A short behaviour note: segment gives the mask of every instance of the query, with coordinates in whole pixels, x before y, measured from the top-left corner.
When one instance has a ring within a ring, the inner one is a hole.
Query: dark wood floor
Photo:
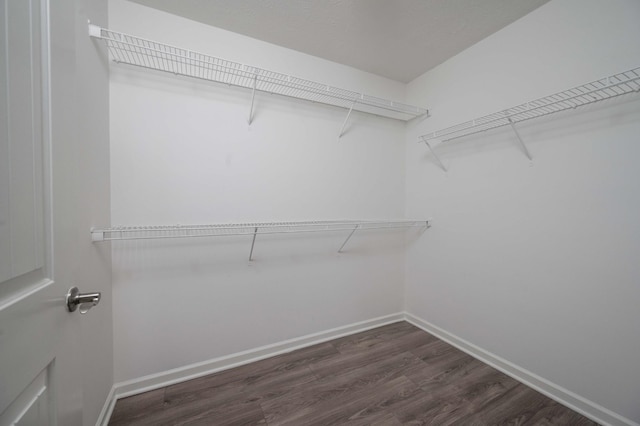
[[[110,425],[356,425],[497,425],[596,425],[593,422],[406,322],[399,322],[208,376],[119,400],[110,421]]]

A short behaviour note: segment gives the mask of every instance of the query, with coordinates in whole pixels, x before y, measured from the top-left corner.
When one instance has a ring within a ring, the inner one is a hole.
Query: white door
[[[67,250],[72,253],[71,242],[53,241],[53,235],[68,233],[70,229],[56,229],[55,215],[63,214],[52,200],[52,157],[50,95],[48,10],[47,0],[0,0],[0,312],[0,425],[82,425],[83,404],[82,377],[81,323],[83,319],[78,312],[69,313],[65,305],[65,296],[72,283],[55,279],[61,276],[74,276],[70,271],[74,266],[59,254]]]

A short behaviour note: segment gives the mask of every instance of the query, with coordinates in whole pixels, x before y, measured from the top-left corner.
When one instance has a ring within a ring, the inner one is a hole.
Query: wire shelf
[[[190,238],[207,237],[296,233],[346,231],[360,230],[393,229],[417,227],[429,227],[429,220],[413,221],[402,220],[392,221],[317,221],[295,222],[274,222],[222,224],[188,225],[115,227],[98,229],[91,229],[92,241],[97,242],[123,240],[182,238]]]
[[[193,225],[120,227],[99,229],[91,229],[92,242],[108,241],[189,238],[224,236],[253,236],[249,256],[249,261],[253,260],[254,246],[258,235],[274,234],[333,232],[342,231],[349,234],[338,250],[339,254],[357,230],[380,230],[418,228],[430,228],[430,220],[414,221],[405,220],[387,221],[362,221],[346,220],[344,221],[317,221],[295,222],[272,222],[225,224]]]
[[[104,41],[114,62],[127,64],[244,88],[326,104],[406,121],[429,113],[427,109],[363,94],[292,76],[226,60],[189,50],[90,25],[89,34]]]
[[[427,142],[431,140],[447,141],[489,130],[579,107],[604,100],[640,91],[640,68],[636,68],[597,80],[501,111],[437,131],[420,136],[420,142]]]

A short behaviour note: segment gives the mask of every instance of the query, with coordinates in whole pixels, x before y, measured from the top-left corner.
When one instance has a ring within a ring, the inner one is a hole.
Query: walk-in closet
[[[433,1],[187,0],[0,0],[0,113],[0,425],[418,425],[469,424],[640,425],[640,167],[640,3],[636,0]]]

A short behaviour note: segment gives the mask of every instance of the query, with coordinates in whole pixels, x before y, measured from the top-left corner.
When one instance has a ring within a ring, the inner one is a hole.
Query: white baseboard
[[[504,373],[554,400],[583,415],[603,425],[614,426],[640,426],[640,424],[613,412],[554,383],[489,352],[424,320],[412,314],[405,312],[405,320],[431,334]]]
[[[153,390],[250,363],[295,350],[374,328],[405,320],[404,313],[396,313],[308,335],[209,360],[127,381],[116,383],[110,396],[111,402],[107,401],[103,410],[105,416],[101,415],[102,424],[107,424],[114,406],[117,399]]]
[[[115,386],[112,387],[109,393],[102,409],[100,413],[96,422],[96,426],[107,426],[114,408],[117,399],[115,391]]]

